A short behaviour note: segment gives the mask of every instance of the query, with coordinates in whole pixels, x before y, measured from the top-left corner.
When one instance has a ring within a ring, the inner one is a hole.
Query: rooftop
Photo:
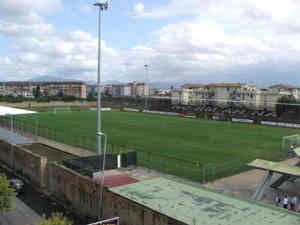
[[[172,179],[160,178],[148,180],[109,189],[119,195],[132,200],[139,204],[161,213],[184,223],[192,225],[208,225],[212,224],[221,225],[279,225],[285,224],[294,225],[300,225],[300,216],[294,213],[268,205],[252,202],[209,190],[203,187],[198,186],[176,181]]]
[[[290,84],[278,84],[276,85],[270,86],[270,88],[278,88],[293,89],[298,89],[300,88]]]
[[[27,85],[31,84],[30,85],[49,84],[85,84],[85,82],[84,81],[70,80],[65,80],[67,81],[61,80],[54,80],[52,81],[49,80],[45,81],[14,81],[0,82],[1,85],[19,86]]]
[[[209,83],[211,84],[207,84],[206,86],[211,87],[240,87],[247,84],[242,83]]]
[[[185,84],[181,87],[186,88],[203,88],[206,86],[203,84]]]

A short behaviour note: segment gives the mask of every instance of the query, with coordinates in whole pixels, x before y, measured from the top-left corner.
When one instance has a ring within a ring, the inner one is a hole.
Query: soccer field
[[[139,113],[112,111],[114,112],[102,112],[102,118],[103,130],[109,137],[109,142],[115,146],[121,146],[141,152],[148,152],[140,154],[139,159],[140,163],[147,166],[177,175],[197,179],[202,177],[203,168],[206,168],[206,172],[219,173],[224,167],[224,174],[215,174],[217,177],[229,175],[246,168],[242,165],[254,159],[259,158],[271,160],[279,160],[286,157],[287,153],[281,150],[281,141],[283,136],[300,133],[298,130],[255,125],[182,118],[168,116],[150,115]],[[42,113],[17,117],[16,127],[26,127],[32,132],[37,132],[39,135],[44,136],[73,145],[89,148],[91,150],[95,150],[96,136],[96,112],[72,112],[68,113]],[[33,128],[34,126],[38,125],[38,129]],[[54,135],[51,131],[55,131]]]

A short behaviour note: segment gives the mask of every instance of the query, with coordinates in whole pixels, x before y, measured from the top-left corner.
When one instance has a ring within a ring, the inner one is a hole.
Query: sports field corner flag
[[[107,219],[107,220],[100,221],[93,223],[87,225],[119,225],[120,218],[118,217],[114,217],[116,218]]]

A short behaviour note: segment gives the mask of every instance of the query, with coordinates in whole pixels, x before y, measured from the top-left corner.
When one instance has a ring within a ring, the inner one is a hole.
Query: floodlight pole
[[[148,78],[148,73],[149,73],[148,71],[149,65],[147,64],[144,65],[145,71],[145,86],[144,86],[146,89],[146,85],[148,85],[148,89],[146,94],[145,92],[145,91],[144,89],[144,93],[147,95],[145,97],[145,109],[148,109],[148,97],[149,93],[150,89],[149,91]]]
[[[102,149],[101,142],[101,138],[103,138],[99,134],[103,133],[101,131],[101,21],[102,11],[109,9],[108,8],[108,3],[107,1],[105,2],[98,2],[94,4],[94,6],[99,7],[98,24],[98,62],[97,81],[97,94],[98,92],[97,101],[97,152],[100,157],[102,152],[101,147]],[[102,207],[102,193],[100,193],[100,199],[101,209]],[[103,191],[103,187],[101,185],[101,188],[100,192]],[[99,217],[102,217],[101,212],[100,213]],[[99,170],[101,170],[100,165],[99,166]]]
[[[101,20],[102,12],[103,10],[107,10],[108,4],[108,2],[103,3],[99,2],[98,2],[93,5],[99,7],[98,24],[98,62],[97,81],[97,125],[97,133],[100,133],[101,131]],[[101,137],[98,136],[98,140],[97,149],[99,155],[101,155]]]
[[[101,132],[100,132],[96,135],[101,138],[102,138],[102,135],[105,138],[104,143],[104,150],[102,164],[101,178],[100,189],[100,200],[99,198],[100,205],[98,217],[98,220],[102,219],[103,215],[103,192],[104,188],[105,170],[106,159],[107,143],[107,135]],[[100,158],[102,157],[99,157],[99,165],[100,163]]]

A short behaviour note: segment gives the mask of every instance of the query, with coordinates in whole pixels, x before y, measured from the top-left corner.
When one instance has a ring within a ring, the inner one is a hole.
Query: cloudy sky
[[[124,81],[137,80],[141,81],[145,79],[144,64],[149,64],[150,81],[173,82],[194,82],[198,83],[217,82],[246,82],[263,86],[275,83],[290,83],[300,85],[300,0],[154,0],[111,0],[109,10],[103,14],[103,80],[113,80]],[[93,6],[94,0],[0,0],[0,80],[23,80],[39,76],[52,76],[75,79],[96,80],[97,52],[97,9]]]

